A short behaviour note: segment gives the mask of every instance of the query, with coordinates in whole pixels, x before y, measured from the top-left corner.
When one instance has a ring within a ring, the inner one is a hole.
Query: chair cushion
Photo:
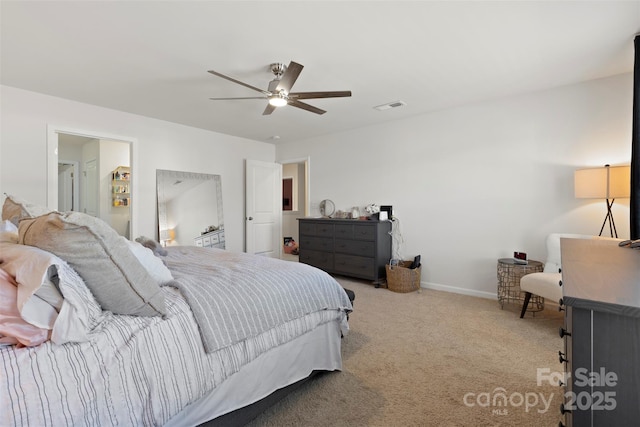
[[[533,273],[523,276],[520,280],[520,287],[522,291],[526,291],[557,303],[561,299],[563,295],[561,286],[559,284],[562,278],[561,273],[547,273],[542,272],[538,273]]]

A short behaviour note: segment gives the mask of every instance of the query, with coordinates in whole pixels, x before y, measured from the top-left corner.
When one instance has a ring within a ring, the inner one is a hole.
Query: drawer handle
[[[564,328],[560,327],[559,330],[559,334],[560,338],[564,338],[564,336],[571,336],[571,333],[566,331]]]
[[[568,359],[566,359],[564,353],[561,352],[563,351],[558,351],[559,361],[561,363],[568,362]]]

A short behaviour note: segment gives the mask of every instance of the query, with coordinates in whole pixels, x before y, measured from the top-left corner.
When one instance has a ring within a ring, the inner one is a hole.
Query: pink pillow
[[[0,268],[0,345],[20,344],[26,346],[36,346],[48,340],[50,336],[50,330],[39,328],[30,324],[23,320],[17,307],[17,284],[13,278],[5,271]]]

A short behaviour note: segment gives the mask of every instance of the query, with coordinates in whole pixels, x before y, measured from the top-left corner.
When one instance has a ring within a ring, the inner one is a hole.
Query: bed
[[[98,220],[79,213],[42,212],[7,196],[0,235],[0,281],[5,292],[0,313],[0,425],[149,425],[192,426],[226,417],[310,376],[313,372],[341,370],[341,337],[348,333],[347,315],[353,308],[346,293],[335,280],[321,270],[302,264],[210,248],[172,247],[156,251],[120,237]]]

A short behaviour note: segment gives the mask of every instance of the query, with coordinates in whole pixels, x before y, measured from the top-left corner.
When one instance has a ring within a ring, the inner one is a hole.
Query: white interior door
[[[62,212],[71,211],[80,211],[80,185],[79,162],[71,160],[61,160],[58,164],[58,205],[57,210]]]
[[[280,258],[282,249],[281,234],[282,202],[282,164],[266,162],[246,159],[246,213],[245,218],[246,252],[272,257]]]

